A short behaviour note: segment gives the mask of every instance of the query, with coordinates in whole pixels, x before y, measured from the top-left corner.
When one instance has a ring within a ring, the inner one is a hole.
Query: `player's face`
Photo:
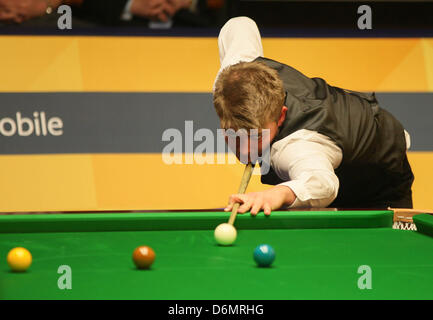
[[[277,122],[269,122],[264,128],[255,131],[251,131],[253,130],[242,132],[238,131],[234,137],[229,135],[224,136],[227,144],[228,144],[230,149],[235,153],[240,162],[244,163],[253,162],[255,163],[259,157],[262,157],[264,153],[270,146],[271,141],[274,139],[278,131],[278,126]]]
[[[255,163],[259,157],[269,156],[270,148],[270,144],[274,139],[278,132],[279,127],[284,123],[288,109],[286,106],[282,106],[280,115],[277,121],[270,121],[262,128],[258,130],[252,130],[241,132],[242,130],[235,131],[233,130],[226,130],[225,140],[229,147],[236,155],[240,162],[245,164],[251,162]]]

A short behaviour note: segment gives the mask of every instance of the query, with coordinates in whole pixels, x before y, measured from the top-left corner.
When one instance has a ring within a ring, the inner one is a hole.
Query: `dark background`
[[[217,1],[198,0],[196,11],[192,12],[186,9],[179,10],[173,17],[173,23],[170,28],[156,29],[149,28],[149,20],[141,17],[135,17],[130,21],[121,21],[118,10],[113,13],[112,8],[106,4],[115,1],[126,2],[126,0],[84,0],[84,3],[92,3],[92,5],[82,5],[78,7],[73,7],[73,30],[57,30],[57,23],[58,16],[56,12],[29,20],[19,24],[0,22],[0,34],[42,34],[46,33],[111,35],[124,34],[162,35],[213,36],[217,35],[220,28],[229,18],[237,16],[247,16],[255,20],[264,36],[282,36],[286,35],[291,36],[318,36],[322,35],[351,36],[393,36],[429,36],[433,34],[433,0],[425,1],[355,1],[341,0],[332,2],[319,0],[305,1],[271,1],[215,0]],[[372,8],[373,18],[373,30],[358,30],[357,23],[359,15],[356,10],[362,5],[368,5]]]

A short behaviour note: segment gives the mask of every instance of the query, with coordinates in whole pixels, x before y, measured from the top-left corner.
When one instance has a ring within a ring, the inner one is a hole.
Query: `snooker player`
[[[309,78],[290,66],[264,57],[259,30],[254,21],[246,17],[239,17],[229,20],[221,29],[218,40],[221,67],[214,84],[213,101],[222,128],[236,131],[240,129],[266,131],[269,137],[270,165],[268,172],[261,176],[262,183],[275,186],[261,192],[232,195],[225,210],[230,211],[235,203],[240,203],[239,213],[251,212],[252,216],[263,210],[266,215],[281,207],[385,208],[389,207],[412,208],[412,193],[411,188],[414,178],[406,153],[410,145],[410,136],[395,117],[379,106],[374,93],[362,93],[334,87],[321,78]],[[238,158],[256,162],[250,158],[252,146],[248,143],[236,145],[235,151]],[[255,154],[259,154],[266,143],[260,142]]]

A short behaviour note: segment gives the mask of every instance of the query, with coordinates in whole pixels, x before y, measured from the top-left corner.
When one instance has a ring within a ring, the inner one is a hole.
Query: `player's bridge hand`
[[[255,192],[244,194],[234,194],[230,196],[229,201],[227,207],[223,210],[228,211],[232,211],[234,204],[239,203],[240,205],[237,212],[242,213],[250,212],[253,216],[257,215],[261,211],[263,211],[265,215],[270,215],[272,211],[278,209],[284,205],[291,204],[294,200],[295,196],[292,190],[285,186],[276,186],[271,189],[259,192]]]

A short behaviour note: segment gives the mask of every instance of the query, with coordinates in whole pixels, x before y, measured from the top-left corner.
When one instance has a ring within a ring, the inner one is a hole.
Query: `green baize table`
[[[235,223],[238,233],[236,243],[228,248],[217,245],[213,237],[213,231],[217,225],[228,221],[229,212],[172,212],[5,214],[0,216],[0,299],[145,299],[149,300],[210,299],[433,299],[433,216],[426,214],[415,215],[414,220],[418,231],[392,229],[393,213],[387,210],[363,211],[279,211],[266,218],[262,213],[256,217],[238,214]],[[6,262],[6,255],[13,247],[25,247],[32,253],[33,263],[25,273],[12,272]],[[156,259],[150,270],[137,270],[132,261],[132,251],[140,245],[149,245],[156,253]],[[276,258],[271,268],[258,268],[253,259],[253,249],[260,244],[269,244],[276,250]],[[60,266],[70,266],[70,289],[60,288],[58,282],[62,274]]]

